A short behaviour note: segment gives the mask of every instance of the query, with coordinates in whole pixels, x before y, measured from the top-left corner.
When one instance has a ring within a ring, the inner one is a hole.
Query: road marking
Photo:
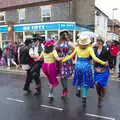
[[[98,115],[86,113],[86,116],[89,116],[99,118],[109,120],[115,120],[115,118],[107,117]]]
[[[114,79],[116,80],[111,80],[109,81],[120,82],[120,80],[118,80]]]
[[[53,109],[61,111],[65,110],[63,108],[59,108],[57,107],[44,105],[40,105],[41,107]]]
[[[24,101],[22,100],[11,98],[7,98],[9,97],[5,98],[10,101],[21,102],[19,103],[24,103]]]

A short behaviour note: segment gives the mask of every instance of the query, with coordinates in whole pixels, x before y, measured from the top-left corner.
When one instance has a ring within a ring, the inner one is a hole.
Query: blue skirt
[[[77,61],[75,65],[75,70],[74,74],[73,85],[77,87],[82,87],[93,88],[95,83],[93,79],[92,70],[90,60],[89,58],[77,58]]]
[[[94,78],[95,82],[100,84],[101,86],[106,87],[108,82],[110,72],[109,74],[109,68],[107,66],[106,69],[105,68],[104,72],[98,73],[99,72],[94,72]]]

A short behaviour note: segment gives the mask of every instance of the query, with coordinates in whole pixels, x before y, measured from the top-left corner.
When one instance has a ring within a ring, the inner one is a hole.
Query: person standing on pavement
[[[16,62],[15,61],[15,53],[14,48],[12,44],[13,43],[9,43],[9,44],[5,49],[5,54],[7,58],[7,62],[8,68],[9,70],[11,66],[11,63],[16,66],[17,69],[18,67],[18,66]]]
[[[56,70],[56,60],[59,61],[63,59],[61,58],[59,58],[57,52],[54,48],[54,42],[53,40],[49,40],[45,42],[44,45],[44,50],[41,54],[36,60],[40,60],[42,57],[44,60],[44,62],[42,68],[43,71],[47,77],[49,82],[49,85],[50,89],[48,97],[51,99],[49,100],[53,100],[54,96],[53,93],[53,89],[57,86],[58,86],[59,83],[56,77],[57,77]]]
[[[31,58],[32,58],[34,62],[32,66],[31,67],[30,74],[31,72],[31,78],[29,79],[34,79],[36,84],[36,93],[35,91],[34,95],[40,95],[41,91],[41,85],[40,74],[40,70],[42,66],[43,60],[37,61],[35,61],[35,60],[43,50],[42,46],[41,45],[44,40],[37,34],[34,34],[33,37],[33,42],[32,46],[29,51],[29,54]]]
[[[77,55],[77,60],[75,64],[75,69],[73,81],[73,85],[77,87],[78,91],[77,90],[77,95],[79,92],[79,98],[82,91],[82,101],[83,107],[86,107],[86,101],[89,87],[90,88],[94,88],[95,81],[94,81],[92,73],[91,63],[90,61],[92,56],[92,59],[98,63],[103,64],[101,65],[106,65],[107,63],[103,61],[96,57],[92,46],[91,45],[91,41],[89,37],[87,36],[80,36],[80,38],[76,41],[78,41],[78,45],[75,48],[72,54],[65,57],[62,62],[64,62],[72,58],[76,55]]]
[[[115,44],[114,40],[111,46],[110,53],[112,57],[112,64],[115,72],[116,63],[117,61],[116,60],[119,50],[119,49],[116,43]]]
[[[108,65],[106,68],[105,66],[95,62],[94,65],[94,79],[96,83],[96,89],[98,97],[98,107],[102,106],[101,105],[102,100],[103,98],[106,94],[106,89],[109,77],[109,69]],[[104,45],[104,41],[102,39],[98,39],[96,44],[96,48],[94,50],[97,57],[102,60],[108,62],[109,60],[109,53],[107,49],[105,49],[107,48],[102,45]]]
[[[63,62],[65,63],[57,62],[57,67],[58,71],[57,69],[58,76],[60,76],[61,82],[63,89],[61,97],[69,96],[68,95],[68,91],[67,82],[69,77],[72,76],[73,72],[74,64],[73,66],[73,61],[71,60],[65,62]],[[57,52],[58,52],[59,57],[65,57],[67,55],[71,54],[73,49],[74,49],[75,46],[74,45],[70,40],[69,34],[68,31],[62,31],[60,34],[60,40],[55,44]]]
[[[118,47],[119,47],[119,51],[117,57],[117,58],[116,71],[118,75],[119,80],[120,78],[120,41]]]

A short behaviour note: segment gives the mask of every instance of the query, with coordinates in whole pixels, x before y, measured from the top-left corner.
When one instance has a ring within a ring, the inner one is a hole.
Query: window
[[[5,16],[5,12],[1,12],[0,15],[0,25],[5,24],[6,23]]]
[[[3,41],[8,40],[8,33],[2,33],[2,40],[5,40]]]
[[[19,18],[19,23],[23,23],[25,20],[25,8],[21,9],[18,10]]]
[[[44,22],[50,22],[51,18],[51,5],[46,5],[48,6],[41,6],[41,20]]]

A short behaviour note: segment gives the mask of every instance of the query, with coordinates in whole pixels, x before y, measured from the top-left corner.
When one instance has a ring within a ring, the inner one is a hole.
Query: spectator
[[[110,49],[110,54],[112,57],[112,66],[114,69],[115,71],[116,63],[116,58],[118,54],[119,50],[119,49],[116,43],[114,42],[113,42]]]
[[[18,67],[18,66],[16,62],[15,61],[15,55],[13,45],[10,43],[5,49],[5,57],[6,55],[8,69],[10,69],[11,65],[11,63],[16,66],[17,69]]]

